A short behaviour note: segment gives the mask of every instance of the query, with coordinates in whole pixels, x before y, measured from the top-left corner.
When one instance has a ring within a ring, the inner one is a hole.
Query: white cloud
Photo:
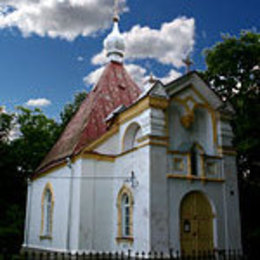
[[[172,81],[178,78],[182,75],[181,73],[173,69],[171,69],[166,76],[165,76],[161,78],[159,78],[162,82],[164,84],[170,83]]]
[[[77,59],[77,61],[81,62],[85,60],[84,59],[82,56],[78,56]]]
[[[182,61],[193,49],[194,44],[195,22],[193,18],[180,17],[168,23],[164,23],[159,30],[153,29],[147,26],[145,27],[140,27],[139,25],[135,25],[130,31],[123,34],[126,44],[126,59],[134,60],[150,58],[154,59],[163,64],[173,65],[178,68],[184,65]],[[94,64],[104,64],[106,60],[105,55],[105,50],[93,57],[92,62]]]
[[[135,83],[139,86],[142,87],[146,79],[147,70],[144,68],[138,65],[134,64],[129,64],[125,66],[126,69]]]
[[[133,80],[139,87],[143,88],[146,83],[149,79],[150,77],[149,73],[146,68],[143,67],[139,65],[133,64],[128,64],[124,66],[126,67],[125,68],[128,72]],[[85,76],[83,80],[86,85],[91,85],[95,86],[98,81],[100,78],[103,72],[105,67],[103,66],[95,70],[86,76]],[[159,77],[153,76],[157,79],[161,80],[163,84],[166,84],[174,80],[182,75],[181,73],[176,70],[172,69],[163,77]]]
[[[45,98],[40,98],[36,99],[31,99],[26,102],[27,107],[28,106],[37,107],[42,107],[51,105],[51,101]]]
[[[144,83],[145,75],[147,71],[146,69],[138,65],[134,64],[129,64],[125,65],[125,68],[128,72],[136,84],[140,86]],[[97,83],[101,76],[104,70],[104,66],[101,67],[95,70],[82,79],[86,85],[94,85]]]
[[[104,70],[104,67],[101,67],[97,69],[92,72],[83,78],[84,83],[87,85],[95,85],[98,81],[100,77]]]
[[[138,25],[134,26],[130,31],[123,34],[126,45],[126,52],[125,59],[129,61],[142,60],[150,58],[155,60],[163,65],[170,65],[173,67],[164,77],[158,78],[165,84],[181,76],[181,73],[174,69],[184,66],[182,59],[183,60],[193,50],[195,29],[195,20],[192,18],[180,17],[171,22],[162,24],[161,28],[158,30],[147,27],[141,27]],[[134,81],[141,87],[142,87],[149,78],[147,69],[132,63],[125,66]],[[85,83],[90,84],[95,84],[102,74],[103,69],[99,68],[84,78]],[[94,65],[103,65],[107,62],[105,50],[91,58]]]
[[[0,29],[15,27],[19,29],[24,36],[29,36],[32,34],[36,34],[40,36],[47,36],[53,38],[58,37],[70,40],[74,39],[80,35],[87,36],[92,34],[101,29],[107,28],[111,22],[111,18],[113,10],[113,0],[1,0],[0,7]],[[126,12],[126,0],[121,0],[122,10]]]

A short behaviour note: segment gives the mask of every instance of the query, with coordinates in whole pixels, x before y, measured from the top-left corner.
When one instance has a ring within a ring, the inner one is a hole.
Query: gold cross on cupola
[[[120,18],[119,17],[119,0],[114,0],[114,13],[113,20],[116,22],[118,22]]]
[[[183,62],[186,66],[186,73],[189,73],[190,71],[191,66],[194,64],[194,63],[190,57],[189,55],[184,59],[182,60]]]

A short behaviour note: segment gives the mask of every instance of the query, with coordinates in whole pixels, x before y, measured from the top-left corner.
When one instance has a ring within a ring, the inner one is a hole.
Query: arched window
[[[121,205],[122,217],[122,236],[125,237],[129,237],[130,235],[130,206],[129,199],[130,201],[128,194],[123,194],[122,197]]]
[[[138,140],[142,135],[141,127],[137,123],[133,123],[129,125],[126,130],[123,139],[123,151],[127,151],[130,150],[138,145]]]
[[[45,187],[42,196],[42,213],[41,232],[41,237],[44,238],[51,238],[52,232],[52,224],[53,216],[54,198],[53,189],[50,183],[48,183]]]
[[[133,240],[133,196],[131,191],[125,184],[121,189],[118,195],[117,201],[118,217],[118,229],[117,240],[118,242],[122,241],[127,242],[132,242]]]

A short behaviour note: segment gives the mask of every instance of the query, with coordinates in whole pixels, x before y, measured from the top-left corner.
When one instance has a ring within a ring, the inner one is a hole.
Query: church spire
[[[124,62],[123,61],[125,50],[125,44],[124,39],[120,32],[119,27],[119,22],[120,18],[119,17],[119,13],[118,0],[115,0],[114,8],[113,23],[114,23],[112,32],[110,33],[104,41],[104,46],[105,48],[108,61],[115,61],[120,63]]]

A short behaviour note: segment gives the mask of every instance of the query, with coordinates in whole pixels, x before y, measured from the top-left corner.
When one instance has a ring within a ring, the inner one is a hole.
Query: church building
[[[105,69],[98,82],[88,95],[55,144],[36,171],[28,186],[25,233],[23,248],[27,250],[63,252],[92,252],[151,251],[169,252],[170,249],[190,252],[217,249],[241,250],[240,220],[236,162],[236,153],[232,145],[233,134],[230,121],[235,112],[230,104],[224,104],[212,89],[193,71],[165,85],[161,82],[152,78],[143,86],[138,86],[130,77],[124,66],[125,42],[119,30],[119,18],[115,15],[113,29],[104,42],[108,61]]]

